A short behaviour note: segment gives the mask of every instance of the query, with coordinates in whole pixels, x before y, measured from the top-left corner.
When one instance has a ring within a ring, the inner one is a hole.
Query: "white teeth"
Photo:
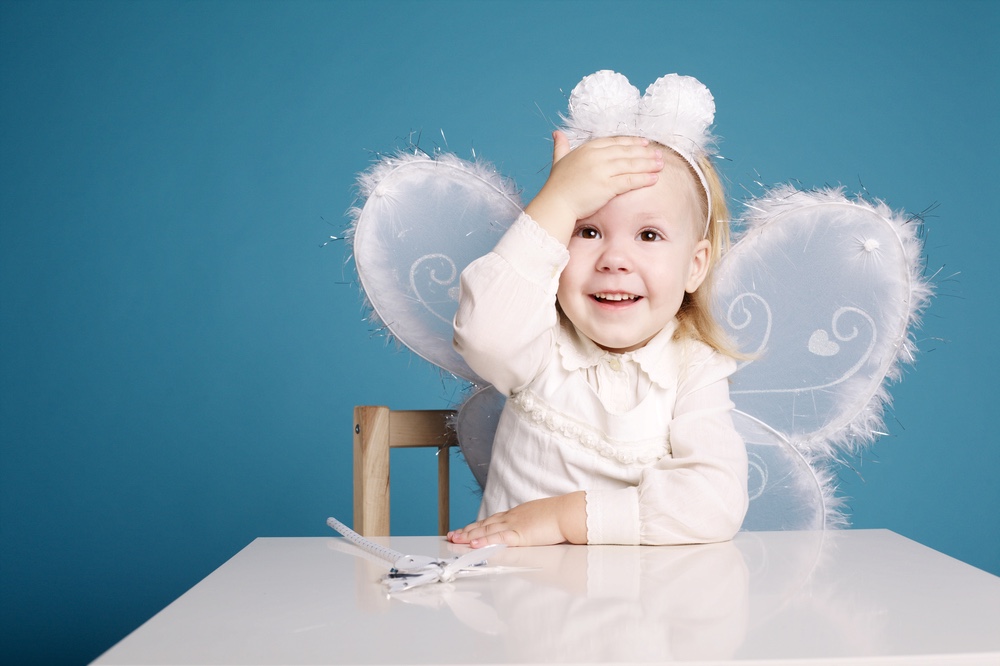
[[[612,301],[635,300],[639,297],[631,294],[611,293],[597,293],[593,296],[600,300]]]

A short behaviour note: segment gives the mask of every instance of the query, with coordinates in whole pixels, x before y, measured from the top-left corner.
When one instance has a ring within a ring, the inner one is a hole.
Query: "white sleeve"
[[[644,470],[637,486],[619,490],[587,491],[588,543],[673,544],[709,543],[731,539],[740,528],[748,506],[747,483],[747,456],[744,443],[734,427],[731,416],[732,402],[729,397],[728,376],[735,370],[735,361],[714,353],[688,370],[686,379],[680,384],[669,436],[671,453]]]
[[[549,356],[558,322],[555,304],[559,278],[569,258],[567,248],[536,224],[529,216],[522,214],[501,239],[493,251],[470,264],[461,274],[459,305],[454,321],[454,346],[473,370],[505,395],[524,386],[535,377]]]

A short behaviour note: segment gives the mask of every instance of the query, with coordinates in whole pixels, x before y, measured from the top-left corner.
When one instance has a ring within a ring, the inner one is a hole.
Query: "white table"
[[[389,598],[377,582],[385,569],[341,538],[260,538],[100,657],[94,664],[502,664],[686,662],[760,664],[923,663],[1000,664],[1000,579],[886,530],[850,530],[835,532],[741,532],[732,543],[678,547],[561,546],[506,550],[490,560],[507,571],[410,590]],[[396,537],[379,541],[406,553],[435,555],[465,550],[433,537]]]

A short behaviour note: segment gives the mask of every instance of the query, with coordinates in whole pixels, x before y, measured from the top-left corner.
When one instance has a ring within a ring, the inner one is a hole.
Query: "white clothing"
[[[569,258],[567,249],[526,215],[521,215],[492,252],[470,264],[462,274],[460,302],[455,319],[455,346],[472,369],[508,397],[497,429],[480,518],[535,499],[585,490],[588,543],[673,544],[724,541],[738,532],[747,508],[747,458],[744,444],[732,425],[728,381],[736,363],[700,342],[674,339],[676,320],[638,350],[622,354],[607,353],[560,318],[555,304],[559,277]]]

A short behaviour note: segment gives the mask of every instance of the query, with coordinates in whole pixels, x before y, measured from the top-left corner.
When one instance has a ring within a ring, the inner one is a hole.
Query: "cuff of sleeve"
[[[637,486],[614,490],[586,491],[587,535],[588,544],[605,544],[640,545],[639,526],[639,499]]]
[[[543,229],[527,214],[522,213],[496,245],[494,252],[503,258],[524,278],[543,287],[552,294],[557,293],[559,277],[569,260],[569,254],[567,248]]]

